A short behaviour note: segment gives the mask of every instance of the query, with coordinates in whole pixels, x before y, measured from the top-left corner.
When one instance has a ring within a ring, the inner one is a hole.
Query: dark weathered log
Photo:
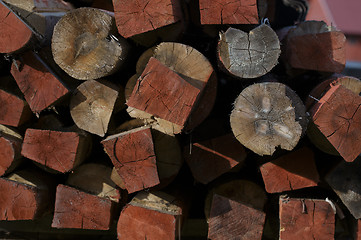
[[[201,183],[206,184],[212,181],[224,173],[228,172],[234,167],[243,165],[245,159],[247,155],[245,150],[243,146],[238,142],[232,134],[226,135],[199,142],[195,142],[185,148],[184,153],[185,158],[187,163],[191,170],[194,178]]]
[[[232,130],[237,139],[246,147],[260,155],[272,155],[278,145],[283,149],[291,150],[296,146],[301,137],[305,133],[308,122],[305,108],[301,100],[294,91],[285,85],[280,83],[276,83],[266,82],[252,85],[243,90],[234,103],[234,107],[230,119]]]
[[[224,33],[220,35],[220,39],[218,45],[218,59],[224,70],[234,76],[241,78],[255,78],[267,74],[278,62],[278,58],[280,54],[280,43],[276,34],[271,27],[265,24],[262,24],[247,33],[235,28],[230,28]]]
[[[22,161],[21,151],[21,147],[23,139],[21,135],[15,131],[3,125],[0,125],[0,176],[7,174],[14,170]]]
[[[209,228],[208,233],[208,239],[229,239],[252,240],[261,239],[263,231],[263,226],[265,222],[265,218],[266,214],[259,210],[254,209],[240,202],[234,201],[228,198],[215,194],[213,196],[211,211],[208,221]]]
[[[118,70],[124,61],[128,47],[126,41],[117,34],[114,18],[107,12],[93,8],[80,8],[69,12],[63,16],[55,26],[52,41],[52,50],[55,62],[67,73],[76,79],[85,80],[97,79],[112,74]]]
[[[268,193],[275,193],[279,192],[295,190],[308,187],[313,187],[318,185],[319,179],[319,175],[315,163],[314,155],[311,149],[304,147],[263,165],[260,168],[265,185],[265,188]]]
[[[65,185],[58,185],[56,193],[56,197],[53,221],[51,226],[55,228],[72,228],[85,229],[104,230],[108,230],[113,220],[113,211],[116,204],[111,200],[87,193]]]
[[[73,119],[75,123],[79,128],[91,133],[98,135],[102,137],[106,134],[108,130],[108,126],[119,92],[119,88],[113,84],[107,81],[103,80],[89,80],[79,85],[71,99],[70,106],[70,112]]]
[[[49,168],[57,171],[63,173],[69,172],[81,163],[89,153],[91,144],[91,140],[88,135],[83,132],[70,132],[46,130],[29,129],[26,130],[21,154],[26,157]]]
[[[301,239],[312,239],[325,240],[334,239],[335,223],[335,214],[334,210],[330,204],[324,200],[308,199],[300,199],[286,198],[281,196],[279,201],[280,207],[279,213],[280,217],[280,235],[279,239],[286,240],[292,239],[296,240]]]

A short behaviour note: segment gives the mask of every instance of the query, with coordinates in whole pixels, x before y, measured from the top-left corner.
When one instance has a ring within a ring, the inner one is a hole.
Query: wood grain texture
[[[59,184],[57,188],[54,215],[51,227],[57,228],[69,228],[84,229],[105,230],[109,230],[113,217],[113,211],[114,204],[111,200],[99,197],[95,195],[89,194],[68,186]]]
[[[21,147],[23,139],[21,135],[8,128],[5,126],[1,126],[0,129],[0,176],[7,174],[15,169],[22,161],[21,151]]]

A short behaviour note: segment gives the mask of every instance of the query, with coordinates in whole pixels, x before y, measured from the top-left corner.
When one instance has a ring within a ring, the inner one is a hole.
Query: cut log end
[[[0,176],[10,172],[16,168],[21,162],[21,153],[20,155],[21,150],[22,138],[19,138],[12,136],[7,135],[0,130]]]

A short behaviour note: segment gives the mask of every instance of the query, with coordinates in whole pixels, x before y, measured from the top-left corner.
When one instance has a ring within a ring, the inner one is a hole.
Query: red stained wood
[[[314,155],[311,149],[307,148],[302,148],[298,150],[281,157],[271,162],[264,164],[260,168],[265,185],[266,191],[269,193],[274,193],[299,189],[303,188],[316,186],[319,181],[319,175],[315,164]]]
[[[28,105],[25,101],[21,99],[17,96],[0,89],[0,124],[2,124],[17,127],[24,123],[25,122],[30,119],[31,115],[30,113],[31,113],[30,109]]]
[[[0,53],[11,53],[21,49],[25,47],[29,42],[32,36],[32,31],[20,20],[7,8],[2,4],[0,4]]]
[[[51,105],[64,95],[68,93],[68,89],[54,76],[39,62],[31,52],[27,52],[26,54],[22,55],[22,61],[17,61],[17,65],[22,67],[18,70],[14,63],[12,65],[11,70],[11,74],[12,74],[30,107],[33,112],[39,112],[43,110]]]
[[[195,179],[200,182],[206,184],[215,179],[224,173],[228,172],[234,167],[238,165],[242,165],[246,157],[246,152],[244,148],[235,138],[233,134],[229,134],[223,136],[200,142],[193,143],[190,150],[188,146],[185,150],[185,156],[187,163],[190,168]]]
[[[252,208],[239,202],[234,201],[220,195],[214,194],[212,202],[212,205],[209,219],[208,220],[209,227],[208,234],[209,239],[225,240],[230,239],[254,240],[262,238],[263,228],[265,221],[265,213],[261,211]]]
[[[337,31],[328,32],[315,34],[308,34],[299,36],[295,36],[288,39],[286,45],[286,52],[289,63],[292,67],[301,69],[322,71],[331,72],[342,72],[345,66],[346,60],[346,49],[345,51],[346,37],[342,32]]]
[[[43,130],[32,129],[28,128],[25,135],[21,154],[26,157],[45,166],[55,170],[63,173],[67,172],[71,170],[79,164],[79,160],[77,156],[81,143],[83,137],[77,132],[63,132],[59,131]]]
[[[361,240],[361,220],[359,219],[358,218],[356,225],[355,233],[354,238],[356,240]]]
[[[58,185],[56,195],[54,217],[52,223],[52,227],[59,228],[93,229],[96,230],[108,230],[112,221],[112,212],[114,204],[111,200],[83,192],[71,187],[63,185]]]
[[[176,234],[177,216],[156,211],[136,206],[128,205],[122,210],[119,219],[117,229],[118,240],[123,240],[131,239],[136,240],[153,239],[157,239],[168,240],[176,239]]]
[[[117,172],[123,183],[124,188],[130,193],[131,193],[152,187],[159,184],[159,180],[156,163],[156,157],[154,151],[154,146],[150,128],[139,128],[137,129],[126,132],[113,137],[109,139],[105,139],[102,143],[106,152],[114,165]]]
[[[226,0],[199,0],[201,24],[258,24],[259,22],[257,3],[257,0],[242,0],[238,1]]]
[[[3,178],[0,178],[0,220],[5,220],[9,221],[16,220],[33,220],[40,217],[44,212],[46,210],[45,206],[48,205],[48,197],[49,193],[39,189],[37,187],[26,184],[23,184]]]
[[[140,78],[138,78],[136,85],[127,103],[128,106],[141,110],[181,126],[184,126],[189,116],[199,94],[200,94],[200,90],[193,86],[183,79],[177,74],[165,66],[156,59],[152,57],[148,63]]]
[[[288,199],[280,198],[279,205],[280,203],[280,240],[299,240],[310,239],[325,240],[334,239],[335,223],[335,214],[330,204],[323,200],[301,199]]]
[[[310,113],[313,121],[321,132],[326,136],[328,140],[345,160],[345,161],[350,162],[354,161],[361,152],[361,132],[358,130],[361,129],[361,112],[359,109],[361,105],[361,97],[342,86],[338,85],[334,86],[331,86],[318,103],[311,108]]]
[[[14,138],[10,138],[5,136],[1,136],[0,139],[0,176],[4,175],[6,173],[11,170],[16,165],[19,160],[22,142],[19,140]]]
[[[126,0],[113,0],[114,12],[116,24],[119,32],[123,37],[127,38],[139,34],[154,30],[174,23],[180,20],[181,16],[180,8],[177,0],[157,0],[159,1],[145,0],[132,1]]]

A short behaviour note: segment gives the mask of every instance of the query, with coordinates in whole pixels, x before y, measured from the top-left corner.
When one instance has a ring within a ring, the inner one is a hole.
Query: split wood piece
[[[361,178],[360,174],[361,167],[361,163],[360,159],[356,159],[354,162],[350,163],[342,161],[335,169],[328,173],[325,179],[326,181],[334,191],[340,198],[341,200],[353,216],[357,219],[361,218],[361,195],[360,184]]]
[[[280,49],[280,43],[277,34],[266,24],[262,24],[247,33],[235,28],[230,28],[224,33],[220,35],[220,39],[218,45],[218,58],[221,66],[225,71],[234,76],[241,78],[256,78],[262,76],[271,71],[273,67],[277,65],[279,56],[281,52]]]
[[[119,88],[111,83],[107,81],[103,80],[90,80],[79,85],[71,99],[70,106],[70,111],[72,118],[77,126],[81,129],[94,134],[98,135],[102,137],[107,133],[109,121],[113,111],[119,92]]]
[[[87,156],[90,150],[91,140],[89,136],[82,132],[69,132],[46,130],[29,129],[26,130],[21,153],[24,157],[26,157],[49,168],[57,171],[63,173],[69,172],[81,163]]]
[[[258,9],[257,4],[257,0],[243,0],[239,1],[221,0],[199,0],[200,18],[201,24],[258,24],[259,22]]]
[[[17,83],[32,111],[36,113],[39,113],[46,108],[54,104],[70,91],[53,75],[36,59],[32,52],[28,52],[22,55],[22,60],[17,62],[16,66],[13,62],[11,69],[11,73]],[[20,68],[16,67],[20,65]]]
[[[128,205],[124,207],[120,215],[118,223],[117,232],[119,240],[126,239],[132,239],[136,240],[145,239],[176,239],[180,230],[181,219],[182,213],[182,209],[177,202],[177,199],[162,192],[140,192]]]
[[[32,220],[40,218],[46,213],[48,213],[53,206],[54,191],[52,189],[52,180],[51,180],[41,172],[34,169],[29,170],[24,170],[12,173],[6,178],[0,178],[0,201],[0,220],[5,220],[9,221],[18,220]]]
[[[160,183],[156,164],[156,158],[154,150],[154,145],[150,128],[148,127],[141,127],[119,134],[113,135],[102,141],[102,143],[106,152],[109,156],[117,171],[121,179],[126,190],[131,193],[155,186]]]
[[[28,104],[19,96],[0,89],[0,112],[1,110],[0,119],[0,124],[2,124],[10,126],[17,127],[23,124],[32,118],[32,114]]]
[[[180,1],[168,0],[153,1],[145,0],[134,1],[120,0],[113,0],[115,20],[119,32],[123,37],[128,38],[136,35],[155,30],[162,27],[175,23],[181,20],[181,16]]]
[[[319,179],[319,175],[316,168],[314,155],[311,149],[304,147],[263,165],[260,168],[265,185],[265,188],[268,193],[276,193],[285,191],[289,191],[299,189],[310,187],[317,186]]]
[[[55,228],[69,228],[82,229],[105,230],[109,230],[111,224],[113,220],[113,210],[116,204],[111,200],[87,193],[65,185],[60,184],[57,188],[54,215],[53,221],[51,226]]]
[[[220,184],[210,190],[207,195],[205,201],[205,205],[204,209],[205,215],[207,219],[209,218],[211,209],[213,196],[216,194],[247,205],[259,210],[263,210],[265,204],[267,200],[266,192],[258,185],[250,181],[246,180],[234,180],[224,183]]]
[[[278,146],[286,150],[292,150],[297,144],[301,137],[305,132],[307,127],[308,121],[305,108],[301,100],[294,91],[284,84],[272,82],[266,82],[252,85],[244,89],[234,103],[234,108],[231,114],[230,119],[232,130],[237,139],[247,148],[260,155],[272,155]]]
[[[301,23],[293,29],[288,32],[285,45],[285,53],[287,61],[292,68],[321,71],[330,72],[335,72],[339,73],[343,71],[346,61],[346,36],[340,31],[335,30],[333,27],[328,27],[327,24],[321,21],[307,21],[302,23]]]
[[[320,131],[334,147],[347,163],[355,160],[361,152],[361,134],[359,130],[361,127],[361,112],[359,108],[361,104],[361,97],[350,90],[340,85],[331,86],[322,98],[314,105],[310,111],[310,114],[314,123]]]
[[[155,48],[147,50],[139,59],[137,65],[137,76],[133,76],[128,82],[125,91],[126,99],[127,101],[135,89],[137,81],[146,68],[150,58],[152,57],[156,59],[162,64],[171,70],[188,83],[194,88],[198,89],[200,93],[192,110],[187,120],[187,124],[183,130],[181,126],[163,119],[146,112],[142,111],[132,107],[128,107],[127,111],[132,117],[146,119],[151,119],[156,120],[157,124],[152,127],[158,129],[158,130],[171,135],[179,133],[183,131],[190,131],[202,122],[209,114],[213,107],[215,101],[217,88],[217,80],[212,66],[209,62],[200,52],[189,46],[177,43],[165,42],[160,44]]]
[[[247,154],[244,147],[238,142],[232,134],[226,135],[199,142],[191,143],[191,146],[185,147],[184,154],[186,161],[192,172],[193,177],[200,183],[207,184],[215,179],[224,173],[228,172],[234,167],[243,165],[246,158]]]
[[[9,173],[15,169],[22,161],[21,151],[21,147],[23,139],[21,135],[15,131],[3,125],[0,125],[0,176],[2,176]]]
[[[55,26],[52,41],[52,51],[55,61],[66,73],[75,78],[81,80],[88,80],[101,78],[114,73],[120,68],[124,61],[127,51],[128,45],[124,39],[118,34],[115,26],[114,17],[109,13],[99,9],[91,8],[80,8],[69,12],[61,18]]]
[[[116,185],[111,179],[112,168],[101,164],[91,163],[87,163],[89,164],[84,164],[80,166],[73,171],[71,173],[68,178],[66,182],[67,185],[77,188],[81,190],[95,195],[103,198],[107,198],[113,201],[118,203],[120,201],[121,195],[119,190]]]
[[[212,205],[210,215],[208,221],[209,228],[208,233],[208,239],[230,239],[251,240],[262,239],[263,228],[265,221],[265,213],[261,211],[248,206],[244,204],[216,194],[213,195]]]
[[[334,239],[335,223],[335,213],[331,204],[323,200],[309,199],[295,199],[281,196],[279,201],[280,235],[279,239],[284,240],[295,239],[293,240],[304,239],[310,239],[325,240]]]
[[[360,95],[361,91],[361,81],[355,77],[345,76],[337,76],[326,80],[322,82],[313,89],[310,93],[305,103],[307,109],[311,109],[314,104],[316,104],[319,100],[329,89],[331,85],[341,85],[346,88],[358,95]],[[312,143],[323,152],[333,155],[340,155],[335,148],[320,131],[315,124],[311,121],[309,125],[307,130],[307,134]]]

